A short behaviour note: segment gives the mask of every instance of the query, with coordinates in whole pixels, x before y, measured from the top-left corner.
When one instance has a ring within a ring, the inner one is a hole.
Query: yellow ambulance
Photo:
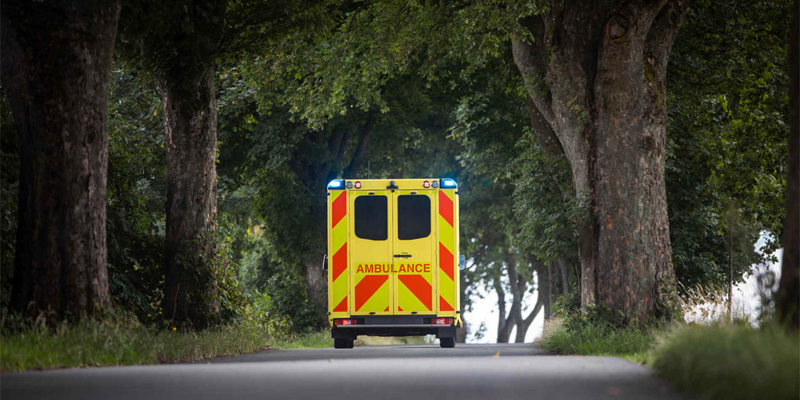
[[[339,179],[331,181],[327,188],[328,255],[324,264],[328,272],[328,315],[336,348],[351,348],[359,335],[378,336],[412,336],[432,334],[439,338],[441,347],[455,347],[456,327],[461,327],[459,288],[459,272],[464,269],[464,257],[459,255],[459,211],[458,188],[454,179]]]

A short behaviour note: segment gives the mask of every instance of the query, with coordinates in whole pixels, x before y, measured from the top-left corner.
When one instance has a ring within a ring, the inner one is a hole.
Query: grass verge
[[[71,324],[63,323],[53,329],[38,327],[17,330],[12,333],[7,332],[0,336],[0,368],[4,371],[18,371],[36,369],[151,364],[202,359],[211,357],[242,354],[264,349],[271,345],[266,330],[253,323],[220,327],[198,332],[174,332],[146,327],[132,318],[114,318],[101,321],[85,321]]]
[[[779,327],[770,325],[757,329],[744,325],[721,326],[681,325],[662,336],[650,355],[648,364],[661,376],[675,384],[678,388],[692,392],[704,399],[800,399],[800,337],[788,334]]]
[[[0,371],[17,371],[58,368],[140,365],[198,360],[213,357],[239,355],[270,348],[278,349],[325,348],[334,346],[328,330],[293,336],[271,336],[267,327],[252,320],[246,320],[240,324],[217,327],[200,332],[177,332],[145,326],[134,317],[113,315],[103,320],[89,320],[76,323],[62,323],[53,329],[39,326],[33,328],[22,325],[15,329],[5,329],[0,338]],[[361,337],[355,344],[360,345],[421,344],[426,342],[424,337],[394,338]]]
[[[625,358],[638,363],[643,363],[647,360],[648,352],[655,342],[654,333],[650,331],[631,328],[623,329],[615,329],[606,324],[585,322],[577,324],[565,323],[564,319],[560,318],[546,321],[542,341],[542,347],[547,351],[559,354],[591,355],[600,356],[616,356]]]

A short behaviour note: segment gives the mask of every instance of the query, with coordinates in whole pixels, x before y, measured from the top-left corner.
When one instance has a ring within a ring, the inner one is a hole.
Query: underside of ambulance
[[[325,264],[328,271],[328,315],[336,348],[352,348],[357,336],[411,336],[436,335],[442,347],[455,347],[457,327],[461,326],[459,290],[459,271],[464,259],[458,255],[458,187],[452,179],[353,180],[333,180],[328,187],[328,256]]]

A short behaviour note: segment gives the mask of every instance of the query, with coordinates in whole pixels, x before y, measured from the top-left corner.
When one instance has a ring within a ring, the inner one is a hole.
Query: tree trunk
[[[318,327],[324,327],[329,323],[325,312],[327,308],[327,277],[322,268],[322,261],[324,254],[319,254],[316,258],[308,261],[306,264],[307,295],[310,303],[320,308],[318,314],[320,318],[318,322]]]
[[[645,321],[661,313],[659,298],[672,290],[671,246],[669,241],[664,174],[666,117],[666,69],[670,51],[686,6],[686,0],[664,0],[641,2],[626,2],[577,0],[552,9],[548,15],[523,21],[537,40],[532,43],[516,38],[512,46],[515,62],[522,75],[534,104],[556,135],[570,163],[576,195],[587,200],[589,222],[579,228],[581,271],[581,299],[584,307],[600,302],[627,315],[629,321]]]
[[[9,1],[2,1],[1,17],[2,29],[2,81],[6,87],[19,135],[20,164],[19,222],[11,309],[35,316],[47,311],[59,319],[66,316],[79,317],[90,315],[110,305],[106,259],[106,186],[108,151],[108,107],[110,72],[120,10],[120,1]]]
[[[502,288],[502,284],[499,278],[496,278],[494,284],[498,297],[498,324],[497,343],[508,343],[509,341],[511,332],[514,326],[514,321],[512,317],[507,317],[505,301],[505,292]]]
[[[518,321],[516,325],[517,327],[515,338],[515,343],[524,343],[527,332],[536,316],[538,315],[542,308],[544,303],[544,294],[540,294],[534,307],[526,318],[520,321]]]
[[[527,317],[523,318],[521,306],[515,317],[516,328],[515,343],[524,343],[527,332],[530,326],[535,318],[544,307],[545,311],[545,318],[549,318],[548,314],[550,293],[550,286],[549,267],[535,257],[531,256],[530,264],[533,266],[537,276],[537,300],[533,308]],[[521,293],[523,296],[526,291],[521,283]]]
[[[216,298],[218,291],[214,261],[216,246],[215,218],[217,213],[216,196],[216,171],[217,119],[213,69],[209,67],[193,71],[182,70],[164,74],[162,100],[165,113],[165,124],[167,151],[167,184],[166,227],[167,241],[165,271],[165,293],[163,308],[165,317],[178,325],[202,329],[212,323],[218,309]]]
[[[791,330],[798,331],[800,327],[800,48],[800,0],[795,0],[792,26],[790,37],[790,49],[789,53],[790,61],[790,121],[791,127],[789,141],[789,176],[787,180],[787,187],[786,204],[787,212],[783,235],[783,251],[782,268],[778,297],[778,308],[780,320],[788,325]]]

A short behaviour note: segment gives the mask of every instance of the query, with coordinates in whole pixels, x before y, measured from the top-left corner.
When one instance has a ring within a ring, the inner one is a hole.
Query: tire
[[[334,348],[339,349],[352,349],[354,346],[354,341],[353,339],[343,338],[335,338],[334,341]]]
[[[440,347],[443,348],[454,348],[456,343],[455,338],[453,337],[441,337],[440,340]]]

